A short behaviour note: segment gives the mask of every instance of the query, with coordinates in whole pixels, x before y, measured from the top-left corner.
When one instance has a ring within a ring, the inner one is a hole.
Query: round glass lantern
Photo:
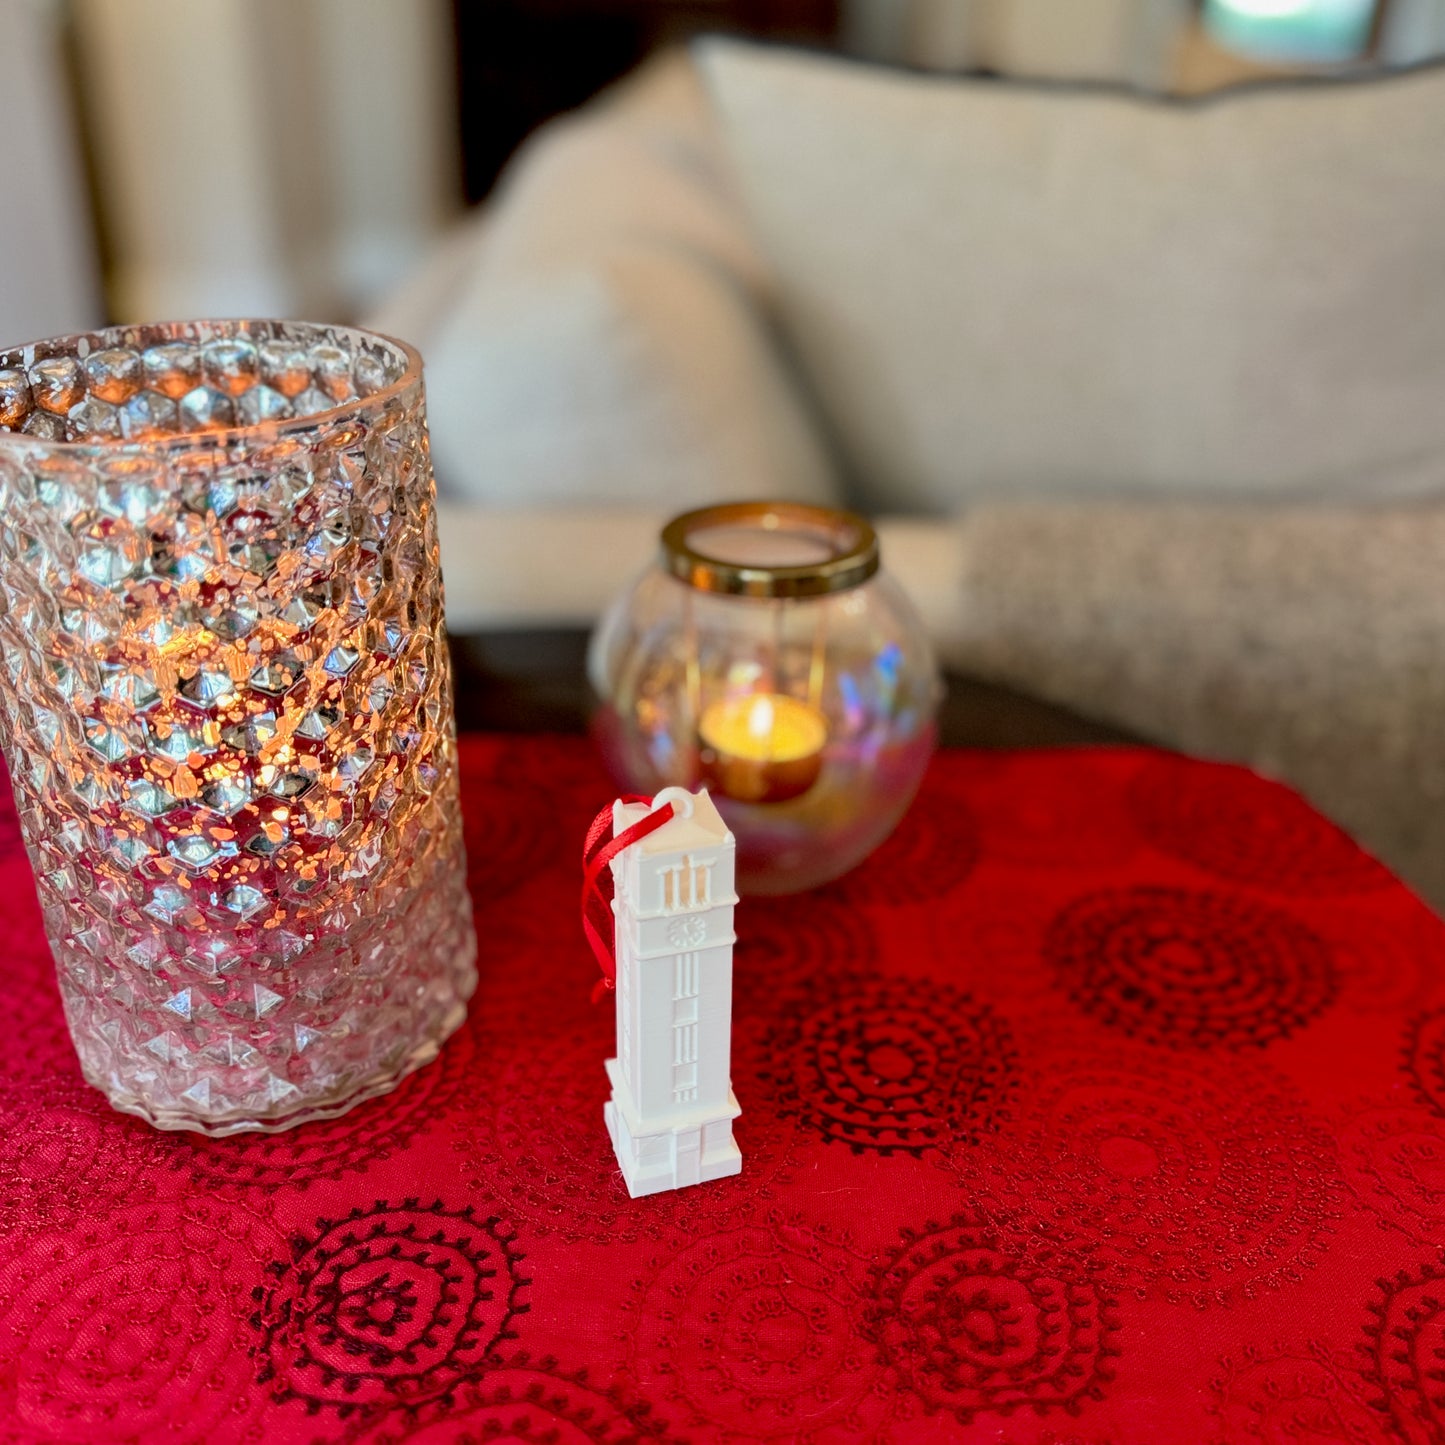
[[[920,619],[897,585],[881,571],[877,536],[865,520],[851,513],[789,503],[741,503],[706,508],[679,516],[663,530],[658,560],[609,610],[592,638],[588,672],[596,698],[593,731],[619,787],[650,796],[667,785],[707,786],[736,837],[739,887],[751,893],[788,893],[816,886],[849,871],[886,838],[909,807],[934,747],[940,686],[934,658]]]

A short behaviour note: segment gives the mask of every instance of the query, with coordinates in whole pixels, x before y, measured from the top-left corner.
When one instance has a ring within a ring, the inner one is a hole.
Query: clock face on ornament
[[[696,947],[705,941],[707,933],[706,921],[700,916],[692,915],[673,919],[668,925],[667,938],[669,945],[678,948]]]

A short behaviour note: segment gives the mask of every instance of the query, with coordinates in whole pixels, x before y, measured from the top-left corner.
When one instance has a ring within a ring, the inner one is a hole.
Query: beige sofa
[[[1005,681],[1190,751],[1242,760],[1292,781],[1438,902],[1445,902],[1445,750],[1441,735],[1445,454],[1445,71],[1260,87],[1189,103],[1140,99],[1108,89],[921,77],[791,52],[714,41],[692,56],[674,55],[533,138],[496,196],[374,320],[424,349],[443,516],[443,549],[452,629],[586,622],[648,557],[662,518],[715,498],[771,495],[859,504],[879,517],[886,561],[915,597],[949,666]]]

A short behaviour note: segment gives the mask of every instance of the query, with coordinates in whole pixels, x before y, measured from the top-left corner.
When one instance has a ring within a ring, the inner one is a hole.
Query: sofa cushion
[[[765,495],[825,503],[835,499],[829,463],[791,391],[792,384],[755,310],[729,281],[686,255],[644,245],[536,276],[478,277],[460,295],[448,319],[423,341],[434,461],[442,493],[492,507],[583,506],[594,503],[686,506]]]
[[[371,320],[380,329],[411,339],[425,354],[433,457],[442,494],[492,508],[583,507],[605,503],[672,508],[765,495],[822,503],[837,500],[833,468],[794,376],[780,358],[766,315],[767,267],[749,235],[694,68],[683,55],[669,55],[577,115],[547,126],[523,149],[483,219],[461,226],[428,267]]]
[[[1370,507],[1157,504],[1149,502],[982,504],[961,523],[955,616],[935,636],[945,664],[1075,709],[1190,753],[1239,761],[1288,781],[1422,892],[1436,910],[1445,908],[1445,752],[1438,739],[1445,695],[1440,655],[1439,559],[1445,551],[1445,501]]]
[[[1256,85],[1193,102],[1150,99],[1114,90],[908,74],[792,51],[714,39],[699,54],[759,235],[777,270],[786,331],[872,506],[948,510],[977,495],[1042,496],[1088,492],[1351,498],[1429,494],[1445,486],[1445,67],[1379,78]]]

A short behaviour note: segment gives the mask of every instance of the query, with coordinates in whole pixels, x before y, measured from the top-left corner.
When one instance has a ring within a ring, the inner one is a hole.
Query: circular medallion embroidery
[[[319,1220],[315,1234],[294,1239],[289,1259],[270,1266],[274,1283],[257,1289],[258,1377],[275,1401],[301,1400],[310,1411],[332,1406],[345,1414],[421,1404],[449,1397],[458,1384],[477,1373],[493,1350],[515,1337],[515,1321],[528,1307],[520,1298],[529,1281],[520,1274],[521,1255],[498,1220],[478,1217],[470,1207],[458,1209],[411,1200],[352,1211],[344,1220]]]
[[[463,811],[469,880],[483,904],[509,893],[539,877],[557,874],[573,862],[574,848],[580,858],[580,843],[566,832],[554,808],[547,803],[547,791],[516,776],[482,778],[468,777],[464,783]]]
[[[837,882],[820,891],[819,897],[839,896],[853,903],[869,905],[914,904],[935,901],[961,887],[979,863],[980,847],[975,816],[960,791],[929,781],[889,838],[868,859]]]
[[[1367,1379],[1378,1391],[1400,1438],[1410,1445],[1427,1445],[1445,1439],[1445,1392],[1440,1375],[1445,1364],[1445,1256],[1398,1272],[1392,1279],[1379,1281],[1377,1297],[1369,1303],[1370,1321],[1365,1325],[1364,1372]]]
[[[1424,1106],[1445,1119],[1445,1008],[1417,1016],[1407,1027],[1405,1051],[1405,1067],[1407,1075]]]
[[[0,1417],[45,1440],[139,1442],[165,1440],[187,1445],[227,1445],[257,1438],[246,1317],[252,1307],[250,1288],[279,1242],[254,1216],[214,1204],[190,1201],[124,1208],[80,1229],[42,1235],[0,1275]]]
[[[1210,1411],[1218,1420],[1219,1445],[1277,1445],[1281,1442],[1333,1442],[1349,1445],[1377,1440],[1384,1423],[1354,1362],[1323,1342],[1312,1341],[1302,1345],[1275,1344],[1264,1348],[1251,1348],[1225,1359],[1211,1386],[1214,1396]]]
[[[857,1278],[862,1269],[849,1253],[818,1230],[774,1220],[768,1226],[709,1231],[652,1270],[637,1287],[631,1304],[629,1376],[639,1396],[659,1400],[681,1436],[712,1430],[746,1439],[868,1438],[887,1409],[870,1349],[858,1329],[864,1305]]]
[[[366,1102],[342,1116],[278,1134],[244,1134],[216,1140],[190,1134],[173,1139],[172,1166],[189,1171],[194,1182],[205,1187],[229,1184],[270,1192],[307,1189],[313,1182],[362,1172],[408,1147],[414,1137],[448,1115],[464,1095],[475,1061],[475,1044],[471,1032],[463,1027],[452,1036],[436,1060],[404,1079],[390,1094]]]
[[[1395,909],[1365,912],[1358,900],[1332,915],[1321,904],[1310,905],[1311,927],[1326,944],[1334,959],[1341,986],[1341,995],[1352,1012],[1379,1014],[1413,1012],[1432,1000],[1445,973],[1445,931],[1439,921],[1412,900],[1404,914]]]
[[[917,1395],[929,1411],[950,1413],[965,1426],[986,1413],[1006,1414],[1021,1409],[1078,1411],[1103,1397],[1114,1375],[1118,1330],[1115,1302],[1080,1266],[1041,1257],[1025,1259],[979,1219],[959,1214],[947,1225],[904,1231],[901,1247],[877,1267],[872,1286],[871,1328],[881,1356],[902,1387]]]
[[[479,917],[494,900],[537,878],[557,887],[559,902],[565,892],[569,915],[575,915],[583,839],[595,813],[617,795],[594,751],[571,738],[502,738],[473,736],[460,738],[462,805],[469,865]],[[554,916],[538,920],[548,937],[555,926]]]
[[[1386,1224],[1417,1242],[1434,1245],[1445,1239],[1445,1120],[1419,1109],[1378,1105],[1364,1108],[1348,1119],[1338,1132],[1346,1179],[1360,1201]]]
[[[1313,932],[1282,911],[1231,895],[1144,886],[1084,896],[1055,917],[1045,935],[1044,954],[1077,1004],[1109,1027],[1150,1043],[1203,1048],[1261,1046],[1289,1035],[1322,1013],[1337,996],[1337,979],[1331,952]]]
[[[1156,849],[1218,877],[1283,894],[1307,896],[1355,893],[1396,886],[1388,871],[1361,850],[1345,832],[1321,816],[1293,791],[1241,768],[1194,761],[1170,755],[1151,760],[1138,772],[1128,796],[1138,825]]]
[[[1265,1072],[1234,1067],[1218,1082],[1140,1051],[1106,1061],[1053,1051],[1047,1073],[1023,1086],[1016,1125],[983,1152],[955,1156],[965,1187],[1003,1200],[1018,1219],[1035,1218],[1037,1239],[1085,1253],[1115,1287],[1145,1297],[1201,1307],[1246,1298],[1297,1280],[1318,1262],[1339,1213],[1339,1164],[1330,1135],[1295,1103],[1281,1083]]]
[[[617,1387],[594,1383],[586,1370],[568,1371],[550,1357],[535,1358],[523,1352],[489,1361],[483,1373],[458,1385],[451,1405],[385,1419],[379,1427],[348,1438],[364,1445],[478,1445],[630,1445],[669,1439],[667,1429],[646,1404],[628,1400]]]
[[[873,973],[878,964],[878,944],[868,914],[838,899],[751,897],[740,904],[737,921],[738,939],[734,957],[734,1013],[774,1013],[780,990],[807,985],[832,973]]]
[[[101,1094],[83,1083],[73,1057],[56,1059],[52,1051],[50,1067],[0,1083],[0,1234],[68,1225],[81,1217],[94,1217],[156,1193],[156,1175],[165,1167],[167,1138],[138,1119],[111,1111]],[[70,1049],[68,1038],[63,1035],[52,1043],[52,1050]]]
[[[830,1141],[845,1144],[857,1152],[920,1154],[980,1136],[1006,1112],[1016,1057],[1006,1022],[989,1006],[950,986],[923,981],[824,976],[811,988],[781,1002],[762,1051],[778,1108]]]
[[[664,1238],[678,1230],[713,1227],[765,1205],[781,1189],[792,1167],[795,1130],[791,1122],[777,1116],[758,1068],[758,1048],[744,1025],[734,1029],[731,1078],[744,1110],[734,1129],[745,1159],[743,1176],[713,1181],[706,1186],[629,1199],[603,1124],[603,1104],[610,1091],[602,1062],[614,1053],[611,1009],[603,1005],[535,1040],[519,1040],[514,1034],[480,1035],[478,1048],[487,1061],[489,1084],[458,1117],[456,1146],[469,1189],[500,1201],[509,1218],[525,1223],[530,1233],[587,1244],[602,1237],[618,1243]]]

